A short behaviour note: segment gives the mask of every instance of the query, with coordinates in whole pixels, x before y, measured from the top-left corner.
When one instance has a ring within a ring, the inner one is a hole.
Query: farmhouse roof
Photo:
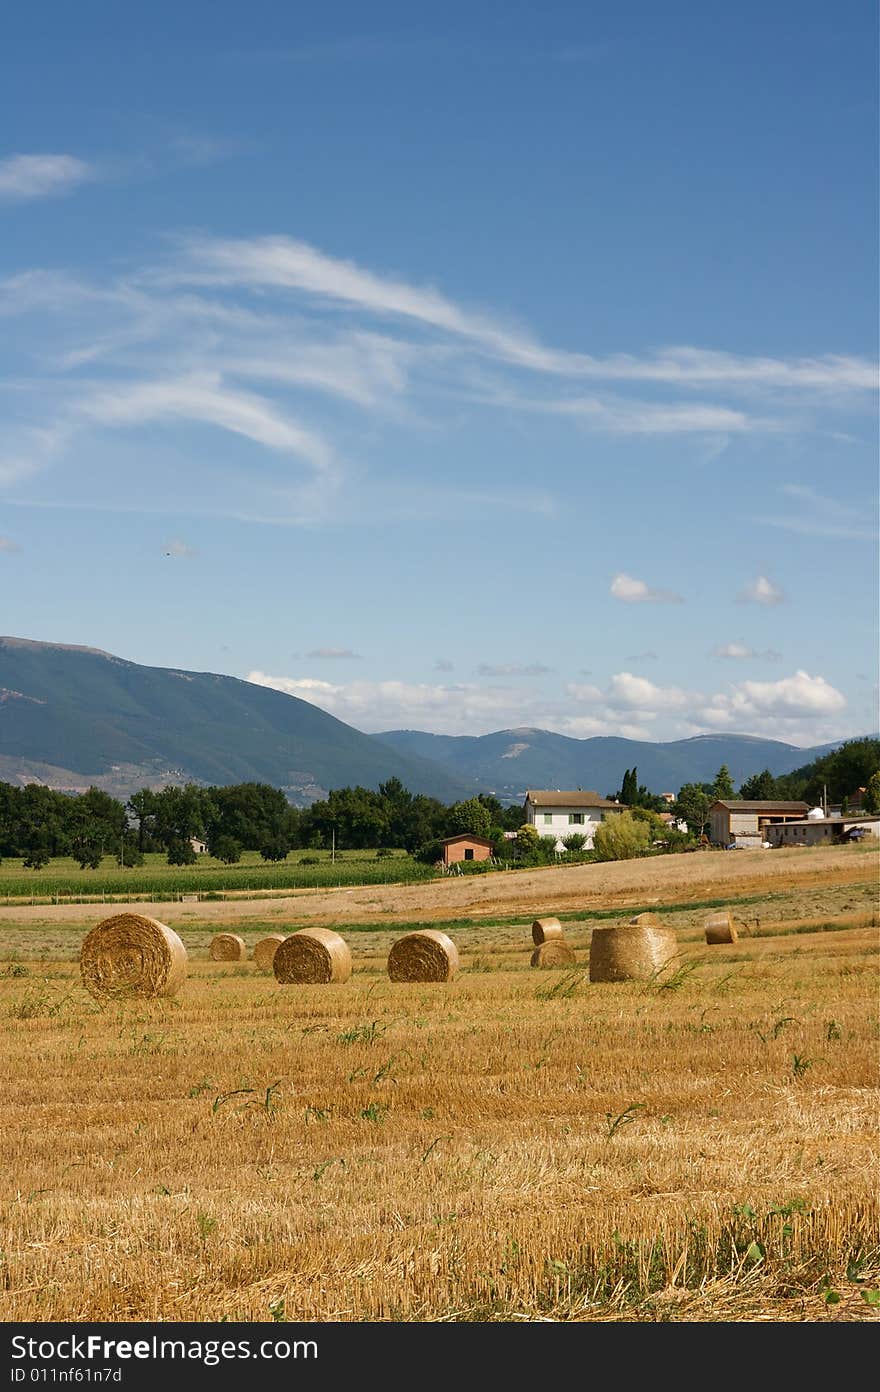
[[[535,807],[592,807],[605,808],[622,807],[622,804],[603,797],[594,790],[530,790],[526,790],[526,800],[531,802]]]
[[[844,815],[829,815],[821,819],[811,819],[807,818],[792,820],[785,824],[789,827],[810,827],[827,825],[861,827],[871,825],[877,821],[877,817]]]
[[[476,834],[468,833],[462,833],[441,839],[440,845],[448,845],[463,841],[476,843],[485,846],[490,847],[494,844],[490,839]]]
[[[738,812],[796,812],[809,810],[809,803],[802,801],[756,800],[739,800],[719,799],[712,805],[716,807],[722,807],[729,811]]]

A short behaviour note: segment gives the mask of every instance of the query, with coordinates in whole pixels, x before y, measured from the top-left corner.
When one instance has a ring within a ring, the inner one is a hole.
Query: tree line
[[[191,783],[157,790],[141,789],[124,802],[94,787],[81,794],[66,793],[35,784],[20,786],[0,782],[0,856],[21,857],[28,868],[39,869],[57,856],[72,856],[82,868],[97,868],[105,856],[113,856],[124,867],[141,865],[146,853],[164,853],[171,865],[193,864],[198,856],[191,842],[203,840],[212,856],[232,865],[244,851],[258,851],[266,861],[282,861],[293,849],[400,849],[414,854],[441,837],[468,830],[486,835],[518,826],[522,819],[521,808],[505,808],[496,798],[484,795],[448,806],[436,799],[409,792],[396,777],[373,790],[358,786],[338,789],[306,809],[290,805],[281,789],[259,783],[204,787]]]
[[[124,802],[94,787],[81,794],[60,792],[38,784],[16,785],[0,782],[0,856],[22,857],[26,866],[37,869],[59,856],[71,856],[84,868],[97,868],[105,856],[114,856],[121,867],[142,865],[145,853],[164,852],[170,864],[185,865],[196,861],[193,839],[204,841],[212,856],[234,864],[244,851],[258,851],[266,861],[282,861],[293,849],[400,849],[429,862],[440,858],[440,839],[466,831],[491,839],[495,855],[538,863],[555,855],[555,837],[542,838],[535,828],[523,828],[522,805],[506,806],[488,793],[447,805],[423,794],[413,794],[395,777],[373,790],[358,786],[338,789],[305,809],[290,805],[281,789],[259,783],[204,787],[191,783],[155,791],[144,787]],[[723,764],[712,783],[685,783],[671,805],[638,782],[638,768],[626,769],[619,789],[607,796],[629,808],[628,819],[612,818],[598,829],[596,844],[601,855],[625,835],[636,842],[678,850],[688,838],[704,835],[712,802],[720,798],[800,800],[843,804],[858,788],[865,788],[863,810],[880,813],[880,739],[852,740],[802,769],[775,778],[766,769],[743,782],[737,795],[728,767]],[[584,851],[585,837],[575,831],[563,842],[571,856]],[[658,815],[669,811],[688,825],[687,835],[670,828]],[[517,832],[514,841],[504,832]]]
[[[861,811],[880,814],[880,739],[865,738],[848,741],[826,755],[786,774],[775,776],[766,768],[746,779],[736,793],[727,765],[722,766],[713,783],[690,783],[683,786],[670,810],[685,820],[693,834],[702,835],[708,822],[712,803],[719,799],[803,801],[813,805],[833,804],[841,806],[843,812],[847,813],[849,799],[863,788]]]

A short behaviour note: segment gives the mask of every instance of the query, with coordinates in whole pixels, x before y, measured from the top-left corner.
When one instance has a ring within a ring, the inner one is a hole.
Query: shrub
[[[572,852],[577,852],[583,850],[586,845],[586,836],[581,833],[573,833],[563,838],[563,844],[567,851]]]
[[[196,862],[197,857],[189,839],[181,837],[175,837],[168,843],[167,860],[169,865],[190,865]]]
[[[425,843],[417,849],[414,855],[414,859],[425,864],[433,865],[442,860],[443,850],[441,843],[439,839],[434,839]]]
[[[285,860],[288,854],[289,848],[287,841],[282,837],[278,837],[272,839],[260,848],[260,854],[263,860],[267,862],[279,862]]]
[[[144,864],[144,855],[140,848],[136,839],[132,838],[131,840],[126,839],[116,857],[117,865],[125,869],[139,867]]]
[[[46,846],[36,845],[29,848],[23,862],[24,867],[35,870],[39,870],[48,865],[51,859],[50,852]]]
[[[211,847],[213,856],[226,864],[238,863],[241,858],[241,847],[235,839],[227,835],[220,835]]]
[[[598,854],[598,858],[603,861],[633,858],[646,854],[652,840],[650,825],[642,820],[636,820],[629,812],[611,816],[597,828],[594,837],[594,847]]]
[[[527,823],[518,828],[516,832],[516,846],[519,853],[524,856],[531,854],[540,849],[541,837],[535,826]]]

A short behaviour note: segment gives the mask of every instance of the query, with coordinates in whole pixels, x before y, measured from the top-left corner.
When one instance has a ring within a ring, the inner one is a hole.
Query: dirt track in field
[[[190,903],[132,903],[131,911],[154,916],[168,923],[284,918],[323,923],[388,923],[392,916],[406,920],[494,917],[676,903],[727,896],[732,899],[801,889],[807,894],[849,885],[878,886],[877,849],[863,846],[766,851],[702,852],[642,860],[463,876],[413,884],[293,891],[289,896]],[[46,923],[94,920],[97,915],[125,912],[126,904],[101,905],[77,905],[0,907],[0,922],[40,920]]]

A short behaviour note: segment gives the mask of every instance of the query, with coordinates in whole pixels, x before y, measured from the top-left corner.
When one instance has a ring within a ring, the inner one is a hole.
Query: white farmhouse
[[[524,806],[525,821],[530,824],[544,837],[556,836],[556,850],[564,851],[563,840],[566,836],[577,833],[586,836],[586,848],[592,848],[596,827],[609,816],[618,815],[629,809],[624,804],[604,798],[595,791],[578,789],[573,791],[551,790],[527,790]]]

